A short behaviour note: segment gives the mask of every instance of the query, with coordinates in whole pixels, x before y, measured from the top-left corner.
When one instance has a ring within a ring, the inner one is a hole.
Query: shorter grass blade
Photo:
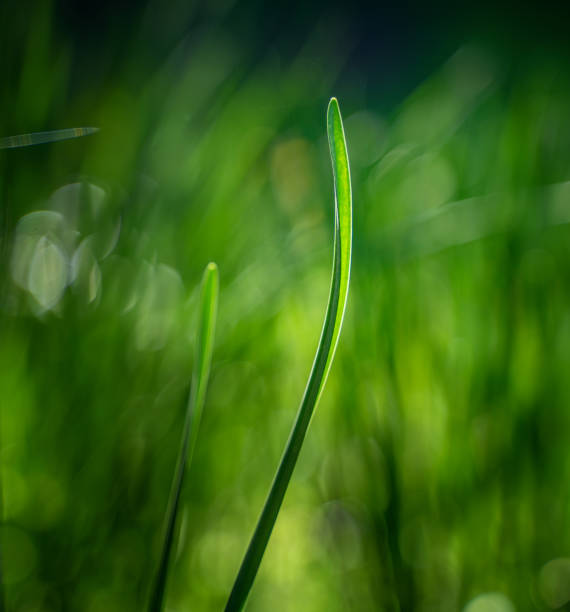
[[[4,137],[0,138],[0,149],[9,149],[37,145],[76,138],[92,134],[98,132],[100,128],[90,127],[81,127],[79,128],[71,128],[51,131],[37,132],[12,136]]]
[[[172,546],[180,497],[186,465],[191,463],[204,404],[213,348],[219,286],[217,265],[211,262],[206,268],[202,279],[198,328],[191,389],[184,427],[182,441],[168,504],[162,550],[149,605],[148,612],[162,612]]]

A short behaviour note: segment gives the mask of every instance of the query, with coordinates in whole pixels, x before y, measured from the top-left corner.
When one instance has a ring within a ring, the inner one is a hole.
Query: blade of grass
[[[249,594],[275,523],[315,407],[321,395],[332,364],[339,337],[347,301],[352,247],[352,200],[349,165],[342,120],[337,100],[332,98],[327,109],[327,130],[334,178],[335,198],[335,221],[333,251],[333,270],[328,305],[316,355],[300,407],[283,455],[255,530],[240,568],[225,608],[226,612],[236,612],[242,610]]]
[[[81,137],[98,132],[100,128],[88,127],[72,128],[50,131],[29,133],[5,137],[0,138],[0,149],[7,149],[24,147]]]
[[[212,356],[219,286],[217,265],[210,262],[204,272],[201,287],[198,330],[196,345],[191,389],[184,427],[182,441],[170,494],[166,517],[165,529],[160,559],[148,609],[151,612],[161,612],[163,605],[169,564],[179,502],[186,465],[191,463],[202,413]]]

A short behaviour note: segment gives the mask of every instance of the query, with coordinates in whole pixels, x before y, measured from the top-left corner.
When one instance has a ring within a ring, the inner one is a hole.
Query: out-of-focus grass
[[[2,246],[0,358],[2,513],[2,573],[8,610],[142,610],[160,545],[160,527],[177,448],[191,364],[195,287],[205,260],[216,260],[223,271],[216,350],[209,397],[194,458],[193,477],[184,493],[168,605],[172,609],[221,610],[279,457],[318,335],[322,304],[327,294],[331,187],[321,116],[344,57],[325,62],[325,43],[307,44],[291,61],[272,55],[251,61],[246,43],[214,28],[191,35],[164,62],[150,61],[141,42],[125,41],[127,61],[107,80],[101,77],[74,90],[73,59],[40,14],[21,43],[28,50],[11,76],[10,112],[3,113],[3,135],[89,124],[102,128],[87,139],[0,153]],[[355,210],[352,294],[336,364],[247,608],[264,611],[278,601],[282,610],[546,610],[567,600],[569,479],[567,374],[570,363],[570,187],[570,86],[562,60],[545,54],[516,64],[491,49],[464,47],[388,115],[336,83],[334,93],[351,102],[343,109],[351,154]]]

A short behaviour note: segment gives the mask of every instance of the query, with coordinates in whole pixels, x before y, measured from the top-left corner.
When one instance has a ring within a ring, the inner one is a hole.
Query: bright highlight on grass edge
[[[218,269],[215,263],[209,263],[204,272],[201,285],[198,328],[191,388],[180,450],[168,504],[163,542],[160,559],[148,608],[149,612],[160,612],[163,607],[170,557],[179,502],[186,465],[191,463],[202,413],[212,357],[219,287]]]
[[[226,612],[235,612],[243,609],[254,581],[283,500],[315,407],[320,397],[332,364],[339,337],[347,301],[349,282],[352,246],[352,199],[349,164],[342,119],[336,98],[331,98],[327,112],[327,129],[334,180],[335,202],[335,215],[333,253],[333,266],[330,293],[321,336],[308,382],[289,439],[257,525],[240,568],[225,608]]]

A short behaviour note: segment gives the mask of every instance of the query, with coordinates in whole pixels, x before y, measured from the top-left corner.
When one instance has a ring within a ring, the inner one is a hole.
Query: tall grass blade
[[[226,612],[240,611],[244,607],[275,523],[314,410],[323,390],[332,362],[337,345],[347,301],[352,247],[352,200],[349,165],[342,120],[337,100],[332,97],[327,110],[327,130],[334,178],[335,196],[335,216],[332,277],[328,304],[320,340],[308,382],[287,444],[260,517],[234,584],[226,606]]]
[[[17,148],[47,143],[76,138],[92,134],[98,132],[100,128],[90,127],[82,127],[78,128],[71,128],[51,131],[37,132],[12,136],[4,137],[0,138],[0,149],[6,149]]]
[[[184,427],[182,441],[168,504],[162,550],[155,581],[148,608],[149,612],[161,612],[163,605],[169,564],[180,497],[186,465],[191,463],[204,404],[213,348],[219,286],[217,264],[209,263],[202,278],[198,329],[191,389]]]

